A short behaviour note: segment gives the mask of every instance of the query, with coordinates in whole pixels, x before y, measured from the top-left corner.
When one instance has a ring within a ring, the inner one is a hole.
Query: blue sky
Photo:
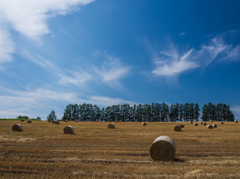
[[[206,0],[193,1],[163,0],[150,1],[142,0],[135,1],[123,0],[119,1],[113,0],[48,0],[44,1],[22,0],[0,1],[0,117],[15,117],[23,115],[45,119],[53,109],[60,119],[67,104],[89,103],[104,107],[116,104],[147,104],[164,102],[170,105],[178,103],[197,103],[202,107],[206,102],[230,104],[236,119],[240,119],[240,97],[239,93],[240,85],[239,79],[240,57],[240,1]]]

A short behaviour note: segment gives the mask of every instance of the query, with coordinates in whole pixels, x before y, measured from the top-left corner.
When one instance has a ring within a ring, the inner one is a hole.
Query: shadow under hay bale
[[[111,123],[108,125],[109,130],[110,129],[115,129],[115,124]]]
[[[220,124],[224,124],[222,121]]]
[[[180,124],[181,129],[182,128],[184,128],[186,127],[182,124]]]
[[[12,131],[22,131],[22,126],[19,124],[14,124],[12,127]]]
[[[194,126],[198,126],[198,123],[194,123]]]
[[[204,122],[203,125],[207,125],[208,124]]]
[[[64,129],[64,134],[73,134],[74,132],[74,128],[71,126],[66,126]]]
[[[142,126],[146,126],[147,125],[144,121],[142,124]]]
[[[28,120],[27,123],[32,123],[32,121],[30,120]]]
[[[55,124],[60,124],[60,121],[55,121]]]
[[[213,128],[217,128],[217,125],[215,124],[212,125]]]
[[[213,129],[213,126],[211,125],[207,125],[208,130],[209,129]]]
[[[174,131],[179,132],[181,132],[181,127],[177,125],[174,127]]]
[[[176,145],[175,143],[170,137],[166,136],[161,136],[156,139],[155,140],[152,144],[150,148],[150,155],[152,159],[152,160],[157,161],[169,161],[174,160],[176,152]]]

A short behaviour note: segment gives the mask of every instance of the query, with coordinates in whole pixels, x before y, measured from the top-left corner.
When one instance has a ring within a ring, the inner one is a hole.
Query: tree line
[[[62,120],[68,120],[91,121],[106,121],[143,122],[177,122],[198,121],[200,117],[200,108],[198,104],[189,103],[181,104],[173,104],[169,107],[166,103],[158,104],[160,103],[144,104],[133,105],[125,104],[121,104],[109,106],[105,108],[100,109],[97,105],[87,104],[85,103],[80,105],[76,104],[71,104],[67,105],[63,115]],[[216,105],[209,102],[202,107],[202,120],[205,121],[213,120],[218,121],[234,121],[234,115],[230,109],[230,105],[220,103]],[[57,117],[54,110],[48,115],[48,119],[52,120],[56,120]]]

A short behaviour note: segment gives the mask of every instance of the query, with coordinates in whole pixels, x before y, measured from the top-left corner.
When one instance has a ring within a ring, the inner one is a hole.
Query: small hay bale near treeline
[[[207,125],[207,123],[203,122],[203,125]]]
[[[65,122],[68,122],[68,120],[65,120]]]
[[[32,123],[32,121],[30,120],[28,120],[27,123]]]
[[[179,132],[181,132],[181,127],[178,125],[177,124],[174,128],[174,131]]]
[[[52,120],[52,124],[55,124],[56,121]]]
[[[213,129],[213,126],[211,125],[207,125],[208,130],[209,129]]]
[[[48,119],[48,122],[52,122],[51,119]]]
[[[182,124],[180,124],[181,129],[182,128],[184,128],[186,127]]]
[[[212,127],[217,128],[217,125],[216,124],[212,124]]]
[[[115,124],[111,123],[108,125],[109,130],[110,129],[115,129]]]
[[[235,123],[238,123],[237,119],[236,121],[235,119]]]
[[[190,121],[190,123],[193,123],[193,121]]]
[[[22,131],[22,126],[19,124],[14,124],[12,127],[12,131]]]
[[[73,127],[69,125],[70,126],[66,126],[63,131],[64,131],[64,134],[73,134],[74,132],[74,128]]]
[[[203,122],[200,123],[203,124]]]
[[[210,120],[210,122],[213,122],[213,120]]]
[[[194,123],[194,126],[198,126],[198,123]]]
[[[60,121],[56,120],[58,121],[55,121],[55,124],[60,124]]]
[[[176,152],[176,145],[175,143],[170,137],[166,136],[161,136],[157,138],[156,138],[150,147],[150,149],[149,154],[150,152],[150,157],[155,161],[167,161],[174,160]]]
[[[142,126],[146,126],[147,125],[144,121],[142,124]]]
[[[222,121],[220,124],[224,124]]]
[[[26,121],[22,118],[21,121],[22,122]]]
[[[75,122],[79,122],[79,120],[75,120]]]

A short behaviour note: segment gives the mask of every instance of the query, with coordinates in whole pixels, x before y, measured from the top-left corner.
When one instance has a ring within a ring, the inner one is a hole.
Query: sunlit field
[[[108,129],[108,122],[60,122],[60,126],[46,121],[34,121],[31,123],[16,121],[0,121],[0,178],[195,178],[240,178],[240,123],[226,122],[223,125],[218,122],[207,122],[207,124],[217,124],[217,128],[209,129],[199,123],[198,127],[188,123],[149,123],[145,126],[138,122],[115,122],[115,129]],[[169,136],[175,141],[177,149],[175,160],[168,162],[154,162],[149,155],[149,149],[153,141],[158,137],[164,135]],[[63,134],[63,128],[68,125],[74,126],[74,134]],[[12,132],[12,126],[17,123],[21,124],[24,129],[20,132]],[[181,132],[174,132],[173,127],[178,124],[184,124],[185,126]]]

